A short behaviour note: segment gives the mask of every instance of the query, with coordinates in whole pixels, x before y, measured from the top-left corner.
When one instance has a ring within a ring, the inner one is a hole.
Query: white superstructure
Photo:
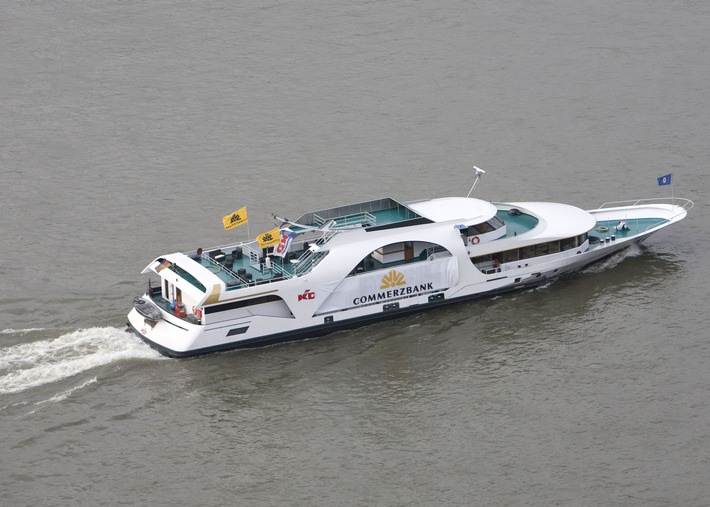
[[[255,241],[162,256],[150,263],[142,273],[157,275],[160,281],[137,300],[128,316],[129,327],[149,344],[169,356],[186,356],[316,336],[466,299],[531,287],[619,251],[684,218],[694,203],[685,199],[649,200],[610,204],[588,211],[564,204],[541,202],[494,203],[468,197],[452,197],[405,203],[387,198],[307,213],[294,222],[282,223],[282,229],[296,235],[284,257],[274,254],[274,247],[261,249]]]

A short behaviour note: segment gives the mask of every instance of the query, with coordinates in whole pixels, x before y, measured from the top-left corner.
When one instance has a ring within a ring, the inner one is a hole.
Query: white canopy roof
[[[460,197],[448,197],[409,203],[407,206],[422,216],[436,222],[458,221],[467,222],[474,221],[478,223],[488,220],[496,214],[497,210],[491,203],[479,199]]]
[[[537,240],[554,240],[576,236],[589,231],[595,226],[596,220],[589,212],[567,204],[543,202],[517,202],[515,203],[505,203],[505,205],[517,208],[538,218],[539,223],[533,230],[518,237],[533,237]]]

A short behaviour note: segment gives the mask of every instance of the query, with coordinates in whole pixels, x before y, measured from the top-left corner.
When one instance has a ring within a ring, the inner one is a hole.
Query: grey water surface
[[[0,495],[3,505],[304,506],[577,505],[707,506],[710,502],[710,431],[709,260],[710,3],[695,0],[501,1],[187,2],[5,0],[0,5],[0,463]],[[606,201],[675,195],[697,203],[686,220],[651,237],[644,245],[538,289],[455,306],[313,340],[184,360],[164,359],[123,329],[132,298],[146,287],[140,272],[156,256],[252,237],[273,227],[272,214],[294,218],[306,211],[386,196],[404,200],[468,193],[476,164],[487,172],[475,195],[490,200],[554,200],[592,209]],[[247,205],[250,225],[228,232],[222,229],[221,216]],[[657,186],[656,177],[672,172],[673,188]]]

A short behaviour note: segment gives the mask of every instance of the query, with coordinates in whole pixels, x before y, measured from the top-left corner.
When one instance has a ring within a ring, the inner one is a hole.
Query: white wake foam
[[[68,333],[52,339],[20,344],[0,349],[0,394],[13,393],[68,378],[95,367],[126,359],[157,359],[163,357],[144,344],[136,337],[120,329],[114,328],[89,328]]]
[[[643,251],[638,244],[634,244],[620,251],[601,261],[591,265],[583,269],[582,272],[587,273],[599,273],[615,267],[628,258],[635,257],[642,255]]]

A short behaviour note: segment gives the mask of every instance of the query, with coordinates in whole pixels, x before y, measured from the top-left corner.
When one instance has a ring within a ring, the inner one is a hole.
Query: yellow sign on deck
[[[257,238],[260,248],[266,248],[278,244],[280,240],[280,231],[279,226],[273,229],[262,234],[257,236]]]
[[[236,211],[231,214],[227,215],[222,218],[223,225],[225,230],[230,230],[236,227],[247,223],[248,219],[247,215],[246,206]]]

